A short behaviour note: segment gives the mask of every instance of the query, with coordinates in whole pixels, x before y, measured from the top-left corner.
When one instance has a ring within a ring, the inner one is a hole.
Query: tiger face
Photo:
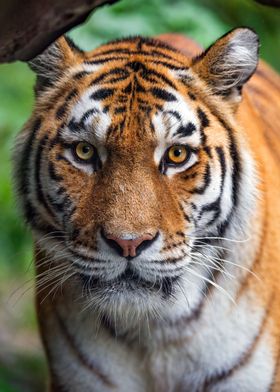
[[[92,305],[106,311],[114,309],[121,312],[129,308],[143,312],[163,312],[175,306],[186,292],[191,298],[193,282],[203,290],[209,273],[203,265],[206,250],[204,245],[244,225],[246,211],[251,208],[254,188],[249,155],[235,116],[243,85],[255,71],[258,55],[258,38],[250,29],[239,28],[223,37],[197,58],[190,60],[183,54],[159,41],[137,37],[109,43],[91,52],[81,52],[69,39],[62,38],[29,64],[37,72],[36,103],[33,115],[18,138],[15,154],[17,186],[25,216],[33,231],[38,247],[46,252],[56,265],[65,265],[76,285],[89,294]],[[246,186],[246,196],[242,193]]]

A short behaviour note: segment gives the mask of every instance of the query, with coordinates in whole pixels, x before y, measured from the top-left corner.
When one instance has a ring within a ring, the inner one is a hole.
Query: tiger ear
[[[77,60],[77,56],[80,57],[83,55],[83,51],[78,48],[72,41],[71,39],[63,35],[40,54],[28,62],[29,67],[36,73],[37,77],[35,88],[36,95],[43,91],[47,87],[52,86],[63,74],[67,68],[74,64]]]
[[[255,71],[258,63],[259,39],[255,32],[248,28],[236,28],[219,39],[203,53],[192,60],[192,70],[199,75],[206,82],[213,94],[222,96],[233,103],[240,101],[242,87],[249,79]]]

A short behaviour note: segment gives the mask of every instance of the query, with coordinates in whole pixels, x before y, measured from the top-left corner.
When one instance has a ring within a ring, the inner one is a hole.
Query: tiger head
[[[206,251],[206,244],[217,238],[222,238],[245,224],[246,216],[253,207],[254,184],[251,160],[244,137],[235,117],[243,85],[255,71],[258,59],[258,37],[248,28],[238,28],[225,35],[199,56],[190,60],[182,53],[158,40],[137,37],[111,42],[91,52],[82,52],[67,38],[62,37],[29,64],[37,74],[36,102],[33,114],[18,138],[15,153],[17,186],[25,217],[32,229],[38,247],[46,252],[57,264],[64,263],[72,273],[71,277],[82,290],[86,287],[93,305],[108,312],[113,307],[120,312],[129,308],[143,312],[163,312],[175,306],[184,291],[192,297],[189,282],[193,279],[201,291],[206,281],[198,277],[210,273],[203,267]]]

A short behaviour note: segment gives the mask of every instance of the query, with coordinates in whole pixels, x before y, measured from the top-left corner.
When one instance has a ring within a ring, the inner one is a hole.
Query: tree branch
[[[24,0],[7,0],[1,1],[0,10],[0,62],[9,62],[17,60],[29,60],[41,52],[51,43],[61,35],[73,27],[85,21],[91,12],[97,7],[106,3],[111,4],[119,0]]]

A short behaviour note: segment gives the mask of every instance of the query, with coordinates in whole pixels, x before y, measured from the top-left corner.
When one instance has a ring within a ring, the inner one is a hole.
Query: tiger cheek
[[[181,206],[181,198],[177,188],[177,184],[173,181],[171,182],[167,179],[161,179],[158,182],[156,187],[157,191],[157,199],[158,203],[157,208],[160,209],[160,217],[161,215],[160,225],[162,232],[166,235],[172,235],[179,231],[185,231],[186,227],[186,222],[183,210]]]

